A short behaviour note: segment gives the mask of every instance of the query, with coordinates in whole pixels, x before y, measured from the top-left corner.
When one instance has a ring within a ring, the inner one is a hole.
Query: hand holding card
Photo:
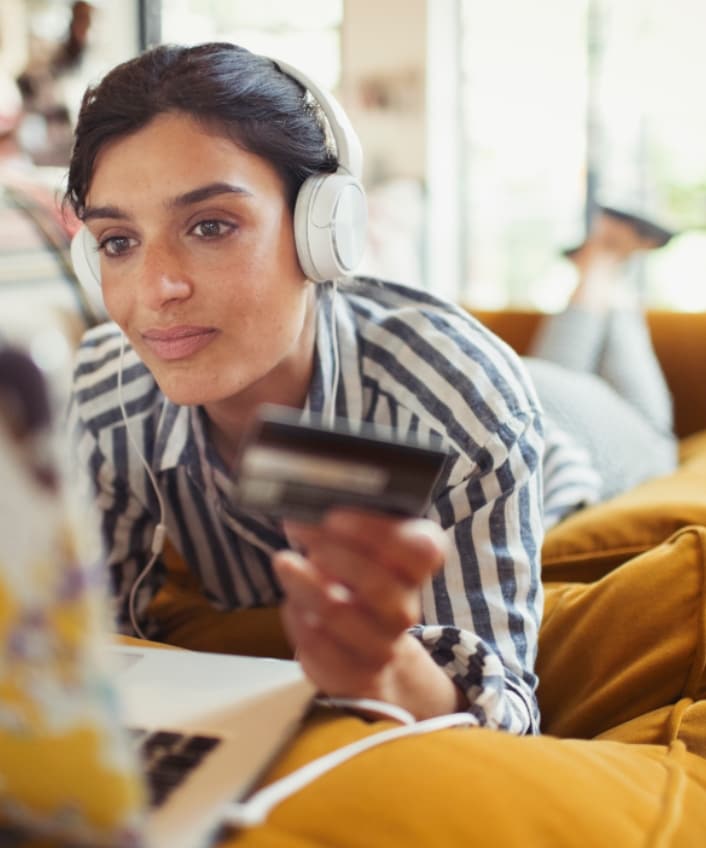
[[[278,551],[272,562],[286,596],[280,610],[287,634],[306,673],[321,691],[336,697],[369,698],[399,705],[419,719],[454,711],[463,703],[454,684],[409,629],[421,620],[421,589],[443,565],[449,545],[445,532],[431,520],[336,509],[329,512],[319,524],[285,522],[286,533],[297,551]]]
[[[397,439],[391,430],[339,421],[333,427],[301,423],[299,411],[264,405],[241,447],[232,499],[241,508],[284,518],[284,528],[293,550],[279,550],[272,561],[285,596],[280,610],[287,634],[306,673],[324,693],[344,697],[366,697],[398,704],[418,718],[454,711],[458,705],[458,690],[408,629],[421,620],[420,588],[443,566],[448,541],[441,527],[423,517],[447,457],[443,451],[418,442]]]

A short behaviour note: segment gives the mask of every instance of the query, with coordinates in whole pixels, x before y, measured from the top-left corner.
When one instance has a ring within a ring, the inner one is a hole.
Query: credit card
[[[232,500],[241,508],[271,515],[306,521],[318,521],[329,508],[345,506],[403,516],[421,515],[426,511],[434,485],[448,456],[444,451],[412,439],[401,439],[389,429],[368,424],[352,424],[339,418],[332,427],[317,423],[300,423],[300,413],[284,407],[264,405],[246,437],[239,456]]]

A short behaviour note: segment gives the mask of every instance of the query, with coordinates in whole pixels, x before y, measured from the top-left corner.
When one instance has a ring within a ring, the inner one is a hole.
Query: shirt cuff
[[[473,633],[451,626],[434,626],[416,625],[408,631],[425,646],[434,661],[442,668],[467,697],[469,703],[468,710],[478,721],[479,726],[509,731],[520,735],[536,731],[531,708],[508,684],[506,670],[497,654],[493,653],[483,641]]]

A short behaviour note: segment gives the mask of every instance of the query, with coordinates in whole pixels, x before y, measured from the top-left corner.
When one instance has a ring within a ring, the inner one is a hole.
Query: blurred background
[[[599,203],[623,210],[678,232],[665,248],[645,254],[636,271],[646,303],[651,307],[695,311],[706,310],[706,49],[706,3],[699,0],[451,0],[251,0],[1,0],[0,11],[0,127],[14,144],[6,160],[15,175],[31,162],[41,176],[34,181],[56,191],[65,175],[71,132],[83,90],[116,63],[159,41],[189,43],[222,38],[294,63],[337,93],[361,136],[366,158],[365,181],[370,197],[370,231],[364,271],[414,284],[477,308],[523,307],[548,311],[562,309],[573,286],[574,268],[561,252],[581,243]],[[65,283],[50,290],[46,269],[30,281],[7,230],[0,246],[0,329],[5,315],[30,322],[49,300],[87,312],[89,308]],[[62,245],[54,252],[59,274],[68,275]],[[26,198],[6,197],[6,205],[27,206]]]

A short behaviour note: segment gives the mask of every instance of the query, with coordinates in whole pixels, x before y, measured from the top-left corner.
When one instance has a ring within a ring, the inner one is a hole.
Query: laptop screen
[[[143,788],[132,747],[126,743],[112,686],[101,666],[101,645],[107,631],[108,613],[98,564],[91,566],[84,555],[77,515],[57,472],[45,379],[25,352],[0,345],[0,842],[11,845],[10,834],[20,831],[48,834],[67,842],[97,846],[139,846],[143,822]]]

